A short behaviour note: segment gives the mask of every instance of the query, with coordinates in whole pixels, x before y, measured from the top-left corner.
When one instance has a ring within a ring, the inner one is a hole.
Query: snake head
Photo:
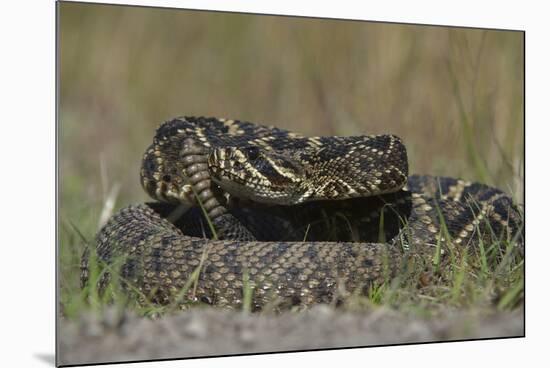
[[[379,195],[398,191],[405,185],[408,173],[406,150],[400,139],[391,135],[374,136],[311,138],[300,148],[275,150],[256,145],[248,145],[241,147],[225,147],[212,149],[208,157],[208,167],[212,180],[225,190],[234,196],[268,204],[291,205],[312,201],[329,200],[338,200]]]
[[[225,147],[213,149],[208,157],[208,163],[211,179],[223,189],[237,197],[249,199],[257,202],[271,204],[292,204],[297,203],[301,193],[299,188],[308,175],[305,168],[293,154],[265,149],[254,145],[249,145],[242,147]]]

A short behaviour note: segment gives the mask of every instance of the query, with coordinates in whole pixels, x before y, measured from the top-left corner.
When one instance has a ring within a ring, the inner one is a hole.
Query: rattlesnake
[[[165,122],[157,130],[152,145],[145,151],[141,172],[141,183],[146,192],[157,201],[123,208],[111,218],[98,234],[96,251],[98,258],[108,265],[122,257],[122,266],[115,272],[142,300],[163,304],[198,300],[212,305],[234,307],[241,305],[246,294],[255,310],[273,302],[280,306],[335,302],[351,294],[368,294],[369,288],[389,281],[414,259],[414,268],[429,269],[435,259],[443,259],[450,252],[472,249],[479,241],[510,240],[521,245],[521,213],[510,197],[498,189],[453,178],[409,175],[405,145],[398,137],[391,135],[343,137],[306,137],[284,130],[236,120],[184,117]],[[82,258],[81,280],[84,286],[89,279],[88,248]],[[112,278],[107,271],[99,282],[102,289]]]

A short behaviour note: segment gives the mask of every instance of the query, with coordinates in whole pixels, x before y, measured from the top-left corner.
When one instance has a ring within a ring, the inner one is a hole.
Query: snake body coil
[[[240,306],[247,291],[256,310],[272,302],[281,305],[304,305],[334,302],[353,293],[367,294],[371,287],[388,281],[401,271],[406,259],[414,259],[418,268],[429,267],[436,252],[470,248],[481,240],[512,239],[521,229],[521,215],[510,198],[498,189],[457,179],[426,176],[408,176],[406,150],[400,139],[391,135],[344,137],[305,137],[280,129],[240,121],[186,117],[168,121],[158,128],[152,144],[145,152],[141,173],[141,185],[157,202],[126,207],[113,216],[97,235],[97,257],[108,264],[123,258],[118,275],[144,298],[160,304],[193,300],[219,306]],[[89,278],[88,253],[83,255],[81,279],[84,285]],[[100,282],[103,287],[111,279],[106,273]]]

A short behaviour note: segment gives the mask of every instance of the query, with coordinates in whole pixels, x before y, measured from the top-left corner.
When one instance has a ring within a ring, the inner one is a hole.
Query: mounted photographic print
[[[315,350],[524,336],[524,31],[483,29],[146,7],[57,2],[58,174],[57,365],[72,365]]]

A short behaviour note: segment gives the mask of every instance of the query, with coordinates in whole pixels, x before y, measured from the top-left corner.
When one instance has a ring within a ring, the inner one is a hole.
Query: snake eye
[[[245,148],[244,147],[243,151],[248,158],[249,160],[253,161],[257,159],[259,155],[260,151],[260,149],[256,146],[250,146]]]

